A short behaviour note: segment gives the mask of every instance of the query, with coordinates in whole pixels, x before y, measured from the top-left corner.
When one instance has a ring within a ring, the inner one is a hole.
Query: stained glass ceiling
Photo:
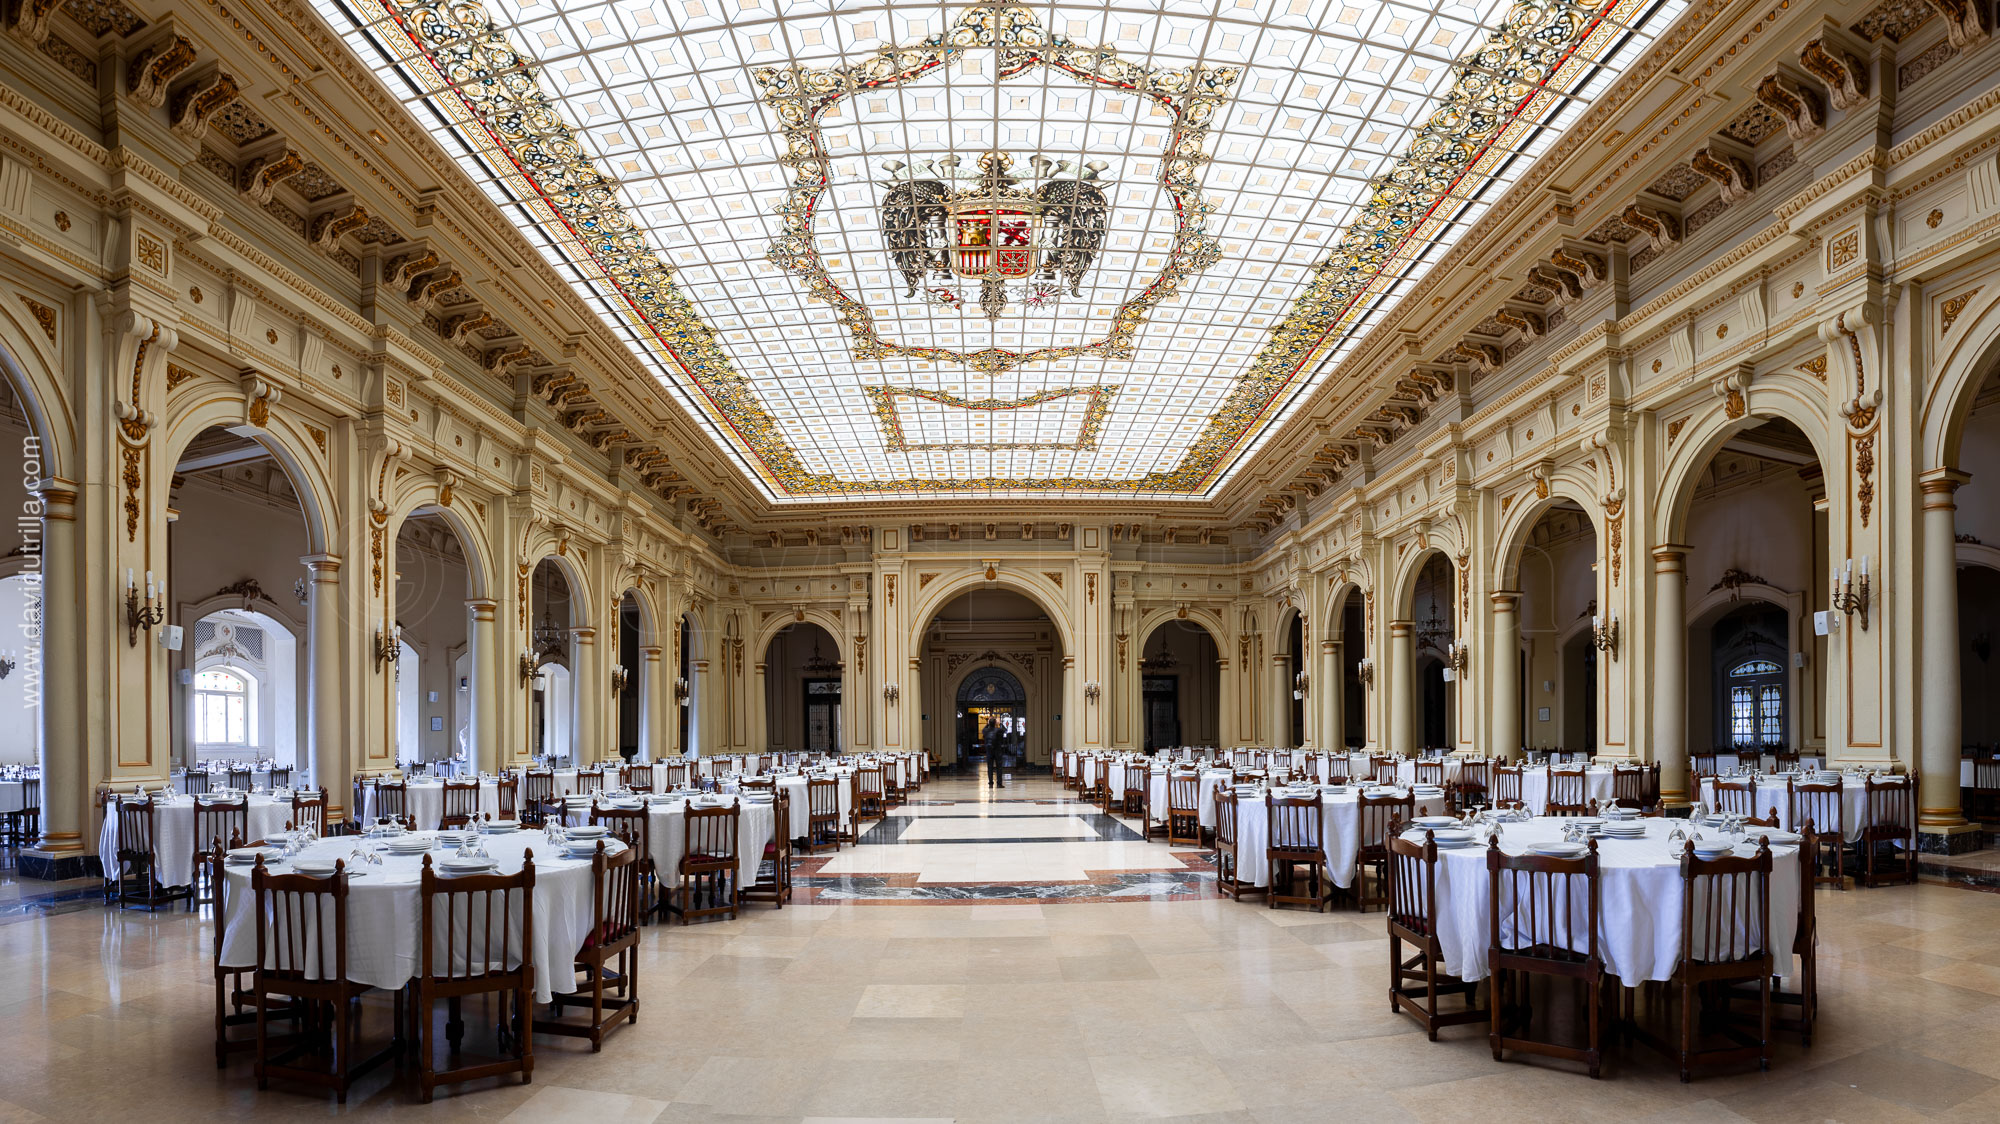
[[[973,6],[778,0],[317,0],[324,15],[772,500],[1063,495],[1203,498],[1229,478],[1332,366],[1676,16],[1685,0],[1422,0],[1149,0]]]

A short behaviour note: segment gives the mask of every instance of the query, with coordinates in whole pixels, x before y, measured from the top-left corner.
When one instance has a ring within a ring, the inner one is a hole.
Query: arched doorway
[[[1457,739],[1455,728],[1457,673],[1453,660],[1456,651],[1455,568],[1442,552],[1432,552],[1418,572],[1412,592],[1411,626],[1412,648],[1411,686],[1414,717],[1409,748],[1451,748]]]
[[[1802,635],[1803,606],[1826,604],[1828,516],[1822,509],[1826,491],[1822,466],[1810,439],[1791,421],[1776,417],[1733,434],[1715,449],[1695,480],[1686,516],[1687,575],[1686,739],[1689,753],[1795,750],[1808,755],[1824,751],[1825,639]]]
[[[1306,687],[1307,655],[1304,650],[1304,619],[1302,614],[1293,612],[1284,633],[1287,659],[1288,689],[1290,701],[1287,726],[1280,737],[1283,745],[1294,747],[1305,744]]]
[[[1521,592],[1517,608],[1520,634],[1521,740],[1519,747],[1594,752],[1599,743],[1599,669],[1591,622],[1600,614],[1599,542],[1592,519],[1577,502],[1559,497],[1549,502],[1521,537],[1513,584]]]
[[[1028,719],[1027,694],[1020,680],[1004,667],[988,666],[975,669],[961,681],[956,692],[954,712],[956,725],[955,754],[960,761],[980,760],[991,770],[1005,770],[1022,760]]]
[[[1221,747],[1222,718],[1220,650],[1211,632],[1199,623],[1177,618],[1161,622],[1146,639],[1138,666],[1141,674],[1143,748],[1149,751],[1186,746]]]
[[[1016,743],[1017,763],[1047,763],[1054,748],[1070,745],[1081,729],[1064,720],[1062,702],[1069,673],[1058,628],[1039,601],[1015,589],[997,585],[966,590],[943,602],[926,623],[918,643],[921,745],[947,766],[966,765],[956,705],[958,684],[978,667],[1003,667],[1018,679],[1024,694],[1024,726]]]
[[[459,759],[463,768],[478,768],[480,763],[470,744],[478,682],[470,673],[471,599],[474,595],[470,560],[457,527],[443,511],[432,505],[414,509],[398,526],[394,542],[395,620],[404,646],[395,666],[396,733],[397,759],[401,762],[431,762]]]
[[[634,590],[627,589],[620,597],[612,642],[613,661],[614,719],[613,744],[622,758],[628,761],[649,760],[660,751],[649,743],[648,710],[657,703],[653,698],[653,667],[644,659],[648,636],[646,615]]]
[[[553,559],[544,558],[535,566],[530,582],[531,658],[536,670],[531,681],[529,727],[531,754],[563,760],[574,760],[575,700],[571,686],[573,638],[572,596],[566,575]]]
[[[1331,734],[1322,734],[1322,741],[1330,748],[1337,750],[1344,747],[1357,749],[1368,744],[1369,715],[1368,705],[1371,694],[1359,670],[1363,660],[1369,657],[1365,623],[1364,595],[1355,587],[1349,586],[1336,601],[1333,610],[1333,619],[1338,622],[1338,645],[1333,663],[1336,679],[1331,688],[1338,692],[1338,711],[1332,723],[1335,728]]]
[[[843,752],[846,742],[841,713],[844,665],[834,636],[818,624],[807,621],[788,624],[771,638],[763,654],[765,681],[766,749],[772,752]]]
[[[701,750],[696,740],[699,734],[699,701],[695,686],[695,646],[697,638],[692,616],[684,613],[679,619],[675,635],[676,665],[675,693],[677,738],[676,742],[684,756],[697,756]]]
[[[306,665],[300,642],[307,572],[300,559],[311,551],[305,507],[285,466],[257,437],[218,426],[200,431],[183,449],[176,463],[170,503],[179,514],[168,526],[168,567],[173,591],[167,622],[193,626],[173,660],[177,672],[170,705],[175,760],[184,765],[208,758],[297,764],[307,740]],[[259,529],[253,537],[239,533],[247,525]]]

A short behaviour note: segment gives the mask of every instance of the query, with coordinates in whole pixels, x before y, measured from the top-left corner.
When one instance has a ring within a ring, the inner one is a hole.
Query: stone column
[[[1511,759],[1519,756],[1522,744],[1519,611],[1521,591],[1496,591],[1491,594],[1493,630],[1492,673],[1490,678],[1491,700],[1491,744],[1488,751]]]
[[[1343,646],[1340,641],[1322,640],[1320,666],[1313,676],[1312,689],[1320,718],[1315,734],[1315,746],[1322,751],[1337,752],[1344,750],[1345,712],[1345,676]]]
[[[1950,836],[1967,827],[1961,808],[1960,769],[1962,713],[1956,571],[1955,490],[1970,480],[1967,474],[1941,466],[1919,476],[1922,499],[1921,549],[1922,561],[1920,664],[1921,693],[1919,713],[1921,717],[1919,825]],[[1955,848],[1925,846],[1923,850],[1949,852]],[[1848,616],[1845,625],[1858,626],[1858,617]]]
[[[66,483],[42,482],[39,491],[42,515],[39,567],[42,620],[39,637],[42,690],[40,763],[42,768],[40,834],[33,849],[19,856],[20,873],[33,878],[62,879],[84,876],[90,849],[84,846],[84,832],[91,822],[91,799],[81,722],[84,693],[79,658],[84,616],[78,597],[76,541],[76,491]]]
[[[1664,806],[1685,805],[1690,802],[1687,733],[1688,697],[1686,643],[1686,545],[1664,544],[1652,550],[1655,571],[1652,628],[1654,638],[1652,758],[1660,764],[1661,799]]]
[[[497,601],[485,598],[473,598],[466,601],[469,612],[469,639],[473,725],[467,764],[484,772],[496,772],[505,757],[501,748],[498,709],[502,675],[498,669],[504,666],[496,621]]]
[[[1409,620],[1392,620],[1389,624],[1390,631],[1387,673],[1389,736],[1388,752],[1408,757],[1415,752],[1414,662],[1413,622]]]
[[[1281,652],[1268,657],[1268,678],[1267,697],[1269,701],[1270,716],[1264,742],[1272,747],[1288,747],[1292,745],[1291,723],[1293,683],[1289,657]]]
[[[609,690],[608,668],[600,675],[600,653],[595,643],[596,630],[593,626],[571,627],[571,687],[573,694],[570,727],[571,764],[582,766],[602,760],[605,756],[600,718],[605,709]]]
[[[342,705],[342,683],[341,558],[330,553],[305,556],[300,560],[309,570],[308,679],[309,730],[308,767],[312,784],[325,790],[328,798],[328,820],[333,823],[349,794],[352,765],[345,750],[350,718]]]
[[[667,751],[671,713],[674,707],[671,678],[660,646],[641,646],[641,667],[634,672],[642,686],[641,704],[642,756],[649,760],[659,761]]]

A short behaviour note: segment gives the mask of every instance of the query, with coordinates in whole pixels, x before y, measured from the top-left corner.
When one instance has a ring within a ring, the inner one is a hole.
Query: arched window
[[[195,677],[194,734],[196,743],[208,745],[247,746],[252,725],[251,702],[251,679],[244,673],[231,667],[213,667],[199,672]]]
[[[1730,688],[1730,724],[1733,743],[1740,746],[1777,746],[1783,742],[1783,667],[1773,660],[1752,659],[1738,664],[1729,670]]]

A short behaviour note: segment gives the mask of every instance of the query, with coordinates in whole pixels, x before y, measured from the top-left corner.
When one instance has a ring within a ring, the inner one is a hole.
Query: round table
[[[24,811],[25,799],[25,782],[21,779],[0,780],[0,814]]]
[[[177,796],[166,802],[155,801],[154,816],[155,849],[154,868],[161,886],[183,886],[193,884],[194,821],[195,799],[187,796]],[[289,798],[281,801],[266,795],[252,794],[247,797],[247,838],[254,840],[283,830],[292,812]],[[108,872],[117,870],[119,819],[117,807],[107,807],[101,832],[98,852],[103,869]]]
[[[1842,774],[1843,835],[1847,842],[1858,842],[1867,813],[1866,778]],[[1776,809],[1779,827],[1793,830],[1791,796],[1784,776],[1759,776],[1755,785],[1755,811],[1760,814],[1771,809]],[[1702,777],[1699,797],[1713,809],[1716,804],[1715,777]]]
[[[1356,857],[1361,846],[1359,794],[1351,790],[1346,793],[1323,793],[1322,842],[1327,859],[1326,870],[1335,885],[1346,889],[1353,884]],[[1237,878],[1257,886],[1269,886],[1268,854],[1269,816],[1263,795],[1237,796]],[[1417,796],[1411,813],[1416,816],[1445,814],[1445,796]],[[1377,845],[1383,841],[1378,833],[1366,842]]]
[[[1685,901],[1679,866],[1683,843],[1668,841],[1675,827],[1688,827],[1688,821],[1648,817],[1644,837],[1632,839],[1599,838],[1599,951],[1608,973],[1627,985],[1671,979],[1678,963]],[[1463,980],[1478,980],[1488,976],[1490,884],[1484,844],[1440,850],[1437,871],[1438,933],[1447,972]],[[1797,845],[1774,845],[1770,897],[1771,944],[1779,976],[1792,974],[1791,951],[1797,928],[1801,886]],[[1560,841],[1566,818],[1542,818],[1503,826],[1501,850],[1522,855],[1531,844]]]
[[[434,780],[412,780],[407,783],[407,810],[419,830],[436,830],[441,824],[444,801],[443,782]],[[482,777],[479,782],[478,811],[492,819],[499,819],[498,780]],[[361,814],[364,822],[373,822],[376,815],[376,785],[363,785]]]
[[[686,800],[648,802],[648,824],[650,851],[663,893],[671,893],[679,883],[678,864],[685,849]],[[738,842],[738,888],[746,887],[754,882],[766,848],[774,839],[775,805],[770,803],[739,803]]]
[[[348,977],[358,982],[383,989],[399,988],[422,971],[420,855],[385,855],[381,866],[349,863],[348,934]],[[593,919],[590,858],[563,858],[537,830],[487,835],[484,843],[502,874],[518,873],[531,850],[535,864],[533,952],[536,1002],[548,1003],[559,985],[563,993],[574,989],[573,957],[589,933]],[[221,964],[232,967],[251,967],[256,960],[256,927],[250,883],[251,866],[233,865],[228,867]],[[304,854],[347,859],[362,837],[334,837],[314,843]],[[435,860],[451,853],[442,843],[429,852]],[[291,871],[289,864],[281,862],[268,866],[279,874]]]

